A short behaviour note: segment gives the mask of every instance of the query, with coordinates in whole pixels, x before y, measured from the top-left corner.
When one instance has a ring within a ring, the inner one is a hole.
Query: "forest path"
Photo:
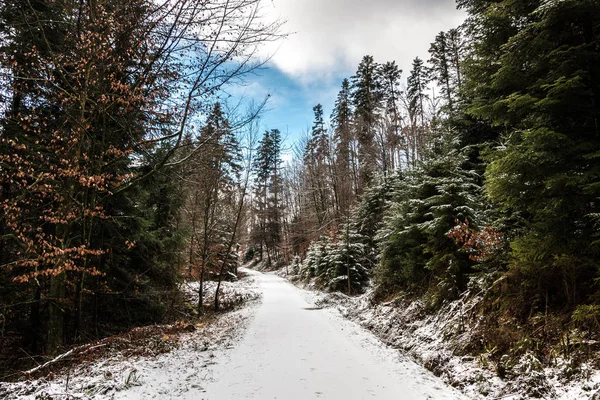
[[[336,310],[316,309],[306,300],[308,294],[278,276],[249,271],[257,276],[263,295],[263,301],[242,340],[219,363],[215,371],[214,380],[206,385],[202,394],[190,392],[185,397],[191,399],[222,400],[261,399],[299,400],[318,399],[341,400],[368,399],[460,399],[464,398],[455,390],[447,386],[422,367],[400,356],[397,351],[387,348],[371,334],[340,316]]]

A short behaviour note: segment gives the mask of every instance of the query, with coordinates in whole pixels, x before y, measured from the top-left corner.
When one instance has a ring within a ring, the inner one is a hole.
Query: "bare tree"
[[[244,175],[240,183],[237,193],[237,204],[232,213],[229,220],[233,221],[230,230],[230,236],[227,240],[226,244],[225,257],[222,261],[218,272],[217,283],[214,299],[214,305],[215,311],[218,311],[220,306],[219,298],[221,283],[225,272],[229,267],[230,255],[239,236],[239,232],[244,214],[245,206],[249,192],[250,182],[255,160],[255,150],[258,139],[258,124],[256,119],[252,119],[253,123],[246,125],[242,142],[244,165]]]

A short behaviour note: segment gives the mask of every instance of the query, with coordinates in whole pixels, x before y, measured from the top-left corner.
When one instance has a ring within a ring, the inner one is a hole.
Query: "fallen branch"
[[[24,375],[29,375],[38,371],[39,370],[57,362],[74,353],[75,349],[72,349],[43,364],[22,373],[26,374]]]
[[[93,346],[89,345],[80,346],[72,349],[66,352],[43,364],[23,372],[24,375],[30,375],[46,367],[64,359],[68,357],[73,354],[83,355],[95,349],[103,347],[107,345],[107,343],[104,343]]]

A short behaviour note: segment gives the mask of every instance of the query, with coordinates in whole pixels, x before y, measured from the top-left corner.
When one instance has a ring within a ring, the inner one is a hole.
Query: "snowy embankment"
[[[600,372],[589,365],[580,365],[576,375],[566,378],[569,367],[567,362],[558,357],[552,367],[543,367],[533,354],[527,352],[515,365],[501,367],[506,369],[504,379],[498,376],[498,364],[490,360],[487,354],[476,356],[469,355],[468,347],[476,340],[475,326],[469,325],[470,315],[480,298],[465,293],[462,298],[446,305],[436,314],[427,313],[424,304],[418,300],[409,300],[401,296],[384,303],[375,303],[372,290],[359,297],[350,297],[340,293],[327,293],[313,290],[312,284],[306,294],[319,307],[337,309],[340,314],[371,331],[385,343],[399,350],[472,399],[488,399],[518,400],[538,398],[568,400],[600,400]]]
[[[0,399],[13,400],[87,399],[91,400],[126,399],[149,399],[178,398],[187,392],[201,390],[212,377],[213,371],[222,354],[234,345],[256,310],[257,302],[227,313],[204,318],[196,324],[185,323],[137,328],[128,333],[108,338],[74,350],[50,368],[36,372],[37,379],[29,379],[25,376],[18,382],[0,382]],[[221,300],[224,306],[232,306],[260,296],[255,279],[250,275],[236,282],[223,282]],[[197,285],[187,284],[183,289],[192,304],[197,304]],[[215,286],[212,282],[207,282],[205,304],[212,304]]]
[[[255,272],[244,268],[240,268],[240,276],[245,278],[233,282],[223,281],[220,286],[219,296],[220,308],[227,309],[234,307],[247,301],[256,299],[261,296],[257,286],[256,280],[252,277]],[[203,304],[205,308],[210,309],[214,306],[214,300],[217,284],[215,281],[208,281],[203,283]],[[199,282],[195,281],[182,284],[181,289],[189,302],[194,305],[198,303]]]

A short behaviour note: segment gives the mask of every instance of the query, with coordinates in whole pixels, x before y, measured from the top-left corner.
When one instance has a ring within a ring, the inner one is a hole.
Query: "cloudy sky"
[[[438,32],[456,27],[464,20],[466,14],[456,9],[454,0],[265,0],[265,11],[270,18],[280,18],[286,21],[284,31],[292,33],[289,38],[264,50],[274,54],[269,68],[260,72],[260,77],[251,77],[251,83],[244,88],[248,96],[259,97],[267,93],[271,94],[269,109],[262,121],[264,129],[276,128],[288,133],[291,142],[311,126],[313,117],[312,108],[316,103],[322,103],[328,116],[343,78],[352,76],[362,57],[368,54],[373,56],[377,62],[395,61],[403,71],[403,80],[408,75],[412,60],[417,56],[427,60],[429,46]]]

